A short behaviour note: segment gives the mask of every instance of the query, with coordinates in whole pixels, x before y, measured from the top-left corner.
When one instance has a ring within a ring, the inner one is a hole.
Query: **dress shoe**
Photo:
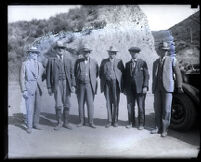
[[[113,125],[114,127],[118,127],[118,123],[115,122]]]
[[[63,123],[64,122],[62,122],[58,123],[58,124],[54,129],[54,130],[58,130],[62,127]]]
[[[30,128],[28,128],[26,129],[27,133],[31,134],[32,133],[32,129]]]
[[[69,124],[65,124],[62,126],[68,129],[72,130],[72,126],[68,123]]]
[[[89,123],[89,127],[93,128],[97,128],[96,127],[93,123]]]
[[[109,123],[106,124],[105,127],[108,128],[112,125],[110,121]]]
[[[42,129],[39,125],[35,125],[34,127],[33,125],[33,128],[38,130],[42,130]]]
[[[166,137],[167,136],[167,132],[162,132],[161,137]]]
[[[151,131],[151,134],[159,134],[160,132],[158,128],[154,129]]]
[[[77,127],[83,127],[85,124],[82,122],[78,124]]]
[[[139,125],[138,130],[143,130],[144,128],[144,126],[140,126]]]
[[[127,129],[128,127],[128,129],[132,127],[132,124],[128,124],[126,127]]]

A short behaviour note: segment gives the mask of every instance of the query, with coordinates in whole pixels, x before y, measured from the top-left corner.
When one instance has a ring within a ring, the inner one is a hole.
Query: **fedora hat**
[[[110,52],[108,51],[114,52],[118,52],[118,51],[115,47],[111,46],[110,45],[109,50],[106,51]]]
[[[169,43],[167,42],[162,42],[160,45],[161,49],[166,50],[170,50]]]
[[[39,54],[41,52],[37,49],[38,48],[33,46],[26,51],[28,52],[33,52]]]
[[[132,51],[136,53],[138,53],[142,50],[138,47],[131,47],[131,49],[130,47],[128,51]]]

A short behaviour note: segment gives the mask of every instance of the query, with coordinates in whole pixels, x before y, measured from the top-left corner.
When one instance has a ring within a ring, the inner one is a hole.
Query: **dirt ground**
[[[105,126],[107,116],[105,98],[100,92],[96,95],[94,103],[95,107],[94,122],[97,127],[96,130],[87,126],[79,128],[75,125],[79,123],[77,99],[74,93],[71,98],[72,102],[72,107],[70,111],[70,121],[73,127],[73,130],[69,130],[64,128],[58,131],[54,131],[53,128],[56,124],[53,96],[48,96],[45,82],[44,85],[40,122],[43,130],[33,130],[31,134],[26,133],[22,115],[24,103],[22,99],[20,89],[17,82],[10,82],[8,89],[8,110],[9,114],[8,122],[9,120],[8,131],[8,154],[9,158],[81,158],[85,157],[90,158],[164,158],[197,158],[200,148],[200,130],[197,128],[187,132],[178,132],[170,129],[167,137],[163,138],[158,134],[156,135],[149,134],[154,125],[153,96],[150,92],[147,94],[146,105],[146,120],[145,129],[140,131],[136,128],[126,129],[127,120],[126,97],[121,94],[119,116],[119,127],[115,128],[113,127],[107,128],[103,127]]]

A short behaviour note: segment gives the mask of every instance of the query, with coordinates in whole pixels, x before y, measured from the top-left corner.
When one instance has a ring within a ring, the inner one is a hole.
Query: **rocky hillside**
[[[177,58],[179,62],[182,69],[186,71],[191,70],[192,70],[193,66],[196,68],[199,68],[200,60],[200,11],[199,11],[187,18],[181,22],[175,25],[169,29],[173,36],[175,41]],[[157,44],[157,42],[162,40],[162,38],[165,38],[164,31],[153,31],[152,33],[154,37],[155,41],[155,44]]]
[[[92,49],[91,57],[94,58],[100,63],[102,59],[108,57],[107,50],[111,45],[116,47],[119,51],[117,57],[122,59],[124,63],[130,59],[130,55],[128,49],[132,46],[137,46],[142,49],[141,53],[139,57],[147,61],[149,69],[151,75],[151,70],[152,64],[154,60],[157,56],[154,47],[154,40],[151,33],[149,29],[148,22],[145,15],[138,6],[134,5],[119,5],[115,6],[82,6],[79,10],[85,11],[85,16],[82,17],[86,20],[86,24],[79,16],[75,17],[69,15],[75,19],[79,19],[83,22],[82,27],[73,31],[71,30],[62,30],[57,33],[49,32],[38,37],[33,40],[26,43],[21,48],[27,47],[31,45],[37,45],[41,51],[41,61],[45,61],[47,57],[51,57],[53,53],[51,47],[53,43],[57,40],[63,41],[68,49],[67,53],[75,58],[77,58],[78,51],[81,46],[85,45]],[[16,77],[12,77],[12,68],[9,69],[10,79],[19,79]],[[17,67],[17,65],[9,61],[10,67]],[[20,64],[23,59],[19,59],[19,66]],[[64,16],[64,14],[56,16],[59,17]],[[12,47],[13,43],[8,45]],[[15,70],[18,69],[19,72],[19,68],[14,68]],[[72,10],[70,14],[73,14]],[[49,20],[46,22],[50,22]],[[78,20],[75,21],[79,22]]]

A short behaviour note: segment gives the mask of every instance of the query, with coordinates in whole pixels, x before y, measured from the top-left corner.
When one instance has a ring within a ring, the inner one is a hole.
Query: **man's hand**
[[[28,92],[26,91],[24,91],[23,94],[24,99],[28,99]]]
[[[144,87],[143,90],[143,94],[146,94],[147,92],[147,87]]]
[[[179,94],[184,93],[183,89],[180,87],[179,86],[178,91]]]
[[[48,90],[48,93],[51,97],[52,95],[52,89],[50,87]]]
[[[75,87],[73,85],[71,89],[73,94],[74,92],[75,94]]]

